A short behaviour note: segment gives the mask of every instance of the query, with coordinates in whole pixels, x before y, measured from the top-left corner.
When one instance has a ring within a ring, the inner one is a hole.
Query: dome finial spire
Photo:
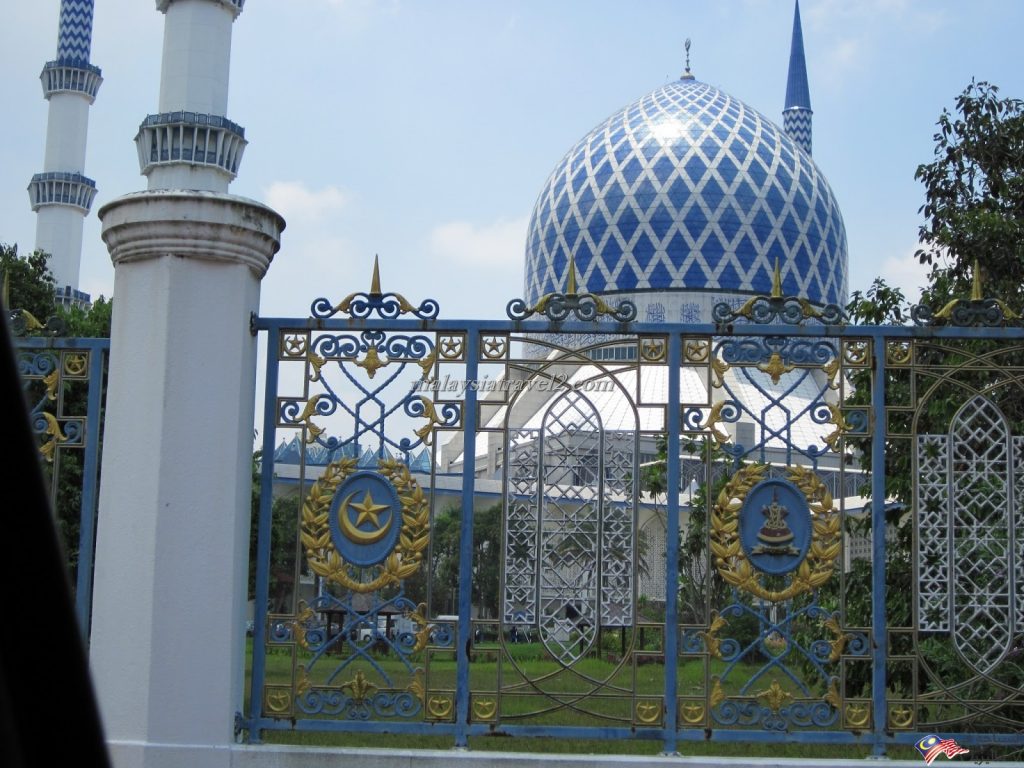
[[[690,64],[690,54],[691,42],[690,38],[686,38],[684,43],[685,55],[685,70],[680,79],[691,80],[695,79],[691,71]]]

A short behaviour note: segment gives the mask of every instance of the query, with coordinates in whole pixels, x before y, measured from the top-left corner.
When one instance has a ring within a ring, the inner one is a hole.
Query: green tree
[[[54,293],[55,281],[47,263],[50,256],[42,251],[35,251],[27,255],[19,255],[16,244],[11,246],[0,244],[0,283],[3,287],[3,303],[8,310],[23,310],[29,312],[43,324],[53,314],[55,304]]]
[[[289,610],[290,600],[295,583],[295,567],[298,548],[297,542],[301,501],[298,494],[289,494],[272,499],[271,508],[271,531],[268,598],[270,602],[269,610],[280,613]],[[256,450],[252,458],[251,515],[250,528],[248,595],[250,600],[255,597],[256,567],[258,552],[258,530],[261,496],[262,451]]]
[[[111,330],[111,323],[113,302],[101,295],[87,308],[76,306],[69,307],[59,306],[57,310],[58,315],[62,318],[66,336],[80,338],[109,338]]]
[[[728,473],[719,470],[725,461],[722,452],[706,440],[690,440],[681,443],[682,459],[698,460],[711,471],[713,480],[709,486],[706,479],[698,483],[687,507],[680,512],[685,515],[685,526],[680,535],[678,567],[679,577],[678,591],[679,621],[684,624],[704,624],[707,605],[720,604],[725,594],[725,586],[711,565],[708,553],[707,526],[708,512],[728,478]],[[641,490],[650,495],[657,506],[659,496],[667,495],[667,441],[665,435],[657,439],[657,460],[643,467],[640,478]]]
[[[915,176],[925,187],[925,201],[920,210],[925,219],[918,233],[923,247],[917,254],[922,263],[933,265],[927,299],[938,300],[964,295],[969,289],[973,263],[978,262],[985,276],[985,292],[1020,309],[1024,295],[1024,100],[999,97],[997,87],[986,82],[971,82],[956,99],[954,111],[945,108],[938,119],[933,160],[918,167]]]
[[[501,505],[497,504],[474,513],[472,566],[473,574],[472,601],[484,617],[497,617],[498,611],[501,551]],[[430,565],[430,579],[435,612],[456,612],[460,567],[459,551],[461,524],[461,509],[449,508],[436,517],[432,525]]]

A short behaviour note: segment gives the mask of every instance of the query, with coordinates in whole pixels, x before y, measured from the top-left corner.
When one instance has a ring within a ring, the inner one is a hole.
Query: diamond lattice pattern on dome
[[[688,289],[768,294],[772,286],[772,269],[777,258],[782,268],[783,291],[819,303],[844,303],[846,296],[846,237],[842,217],[828,183],[811,158],[765,116],[704,82],[682,80],[661,87],[610,117],[576,144],[552,173],[534,208],[527,241],[525,294],[531,303],[545,293],[563,289],[569,253],[574,254],[581,285],[593,292]]]

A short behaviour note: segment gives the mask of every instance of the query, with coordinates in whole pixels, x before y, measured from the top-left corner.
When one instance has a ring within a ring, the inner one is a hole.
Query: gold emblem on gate
[[[311,488],[303,504],[301,538],[311,570],[319,576],[357,593],[370,593],[408,578],[421,567],[429,540],[430,524],[430,504],[406,466],[399,461],[388,459],[379,460],[377,471],[358,469],[356,458],[346,458],[328,464],[319,480]]]
[[[473,704],[473,708],[475,717],[480,720],[487,721],[494,719],[497,709],[497,704],[495,700],[491,699],[476,699]]]
[[[639,701],[636,705],[636,715],[639,722],[645,724],[652,724],[659,720],[661,713],[661,703],[650,701]]]
[[[439,719],[447,718],[451,713],[453,706],[453,702],[450,696],[431,696],[427,702],[427,706],[430,716]]]
[[[343,532],[348,539],[359,544],[370,544],[381,540],[388,532],[389,528],[390,516],[386,518],[382,525],[380,521],[381,513],[392,508],[387,504],[377,504],[368,489],[361,502],[353,504],[351,500],[356,492],[351,493],[342,501],[339,511],[339,521]],[[354,523],[348,511],[353,509],[357,514]],[[359,527],[369,523],[372,527],[367,530]]]

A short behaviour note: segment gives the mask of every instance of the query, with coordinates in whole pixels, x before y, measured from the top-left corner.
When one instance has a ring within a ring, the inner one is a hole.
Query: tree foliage
[[[678,564],[679,581],[678,594],[679,617],[682,624],[702,624],[705,620],[706,607],[724,596],[725,586],[712,567],[708,553],[707,530],[708,511],[727,479],[727,473],[723,471],[724,455],[706,440],[684,441],[681,447],[683,454],[691,460],[698,460],[711,471],[712,480],[710,487],[706,478],[698,483],[687,507],[681,511],[685,516],[685,527],[679,535],[680,541]],[[667,440],[663,434],[657,441],[657,460],[642,468],[640,478],[641,490],[650,495],[657,506],[659,497],[667,494]]]
[[[299,495],[291,494],[273,498],[271,506],[271,517],[269,566],[268,609],[274,612],[286,612],[289,607],[295,582],[294,577],[297,553],[297,541],[301,500]],[[251,513],[250,529],[248,595],[250,600],[255,597],[256,579],[256,566],[258,554],[258,530],[261,496],[262,451],[254,451],[252,459]]]
[[[35,251],[27,255],[20,255],[16,245],[0,245],[0,282],[3,286],[4,304],[7,309],[18,309],[27,311],[43,323],[53,313],[55,303],[54,294],[55,281],[47,263],[50,256],[42,251]]]
[[[999,97],[997,87],[986,82],[971,82],[956,99],[954,111],[945,108],[938,119],[933,160],[918,167],[915,176],[925,187],[925,201],[920,210],[925,219],[918,234],[923,247],[917,254],[922,263],[934,265],[929,293],[937,299],[952,291],[962,295],[969,284],[972,264],[977,260],[985,276],[986,292],[1019,307],[1024,296],[1024,100]]]
[[[501,505],[497,504],[474,513],[472,561],[474,572],[472,582],[472,601],[483,617],[496,617],[498,613],[501,549]],[[430,568],[433,608],[436,612],[456,613],[460,567],[459,549],[462,514],[458,508],[449,508],[434,518],[431,542]]]

